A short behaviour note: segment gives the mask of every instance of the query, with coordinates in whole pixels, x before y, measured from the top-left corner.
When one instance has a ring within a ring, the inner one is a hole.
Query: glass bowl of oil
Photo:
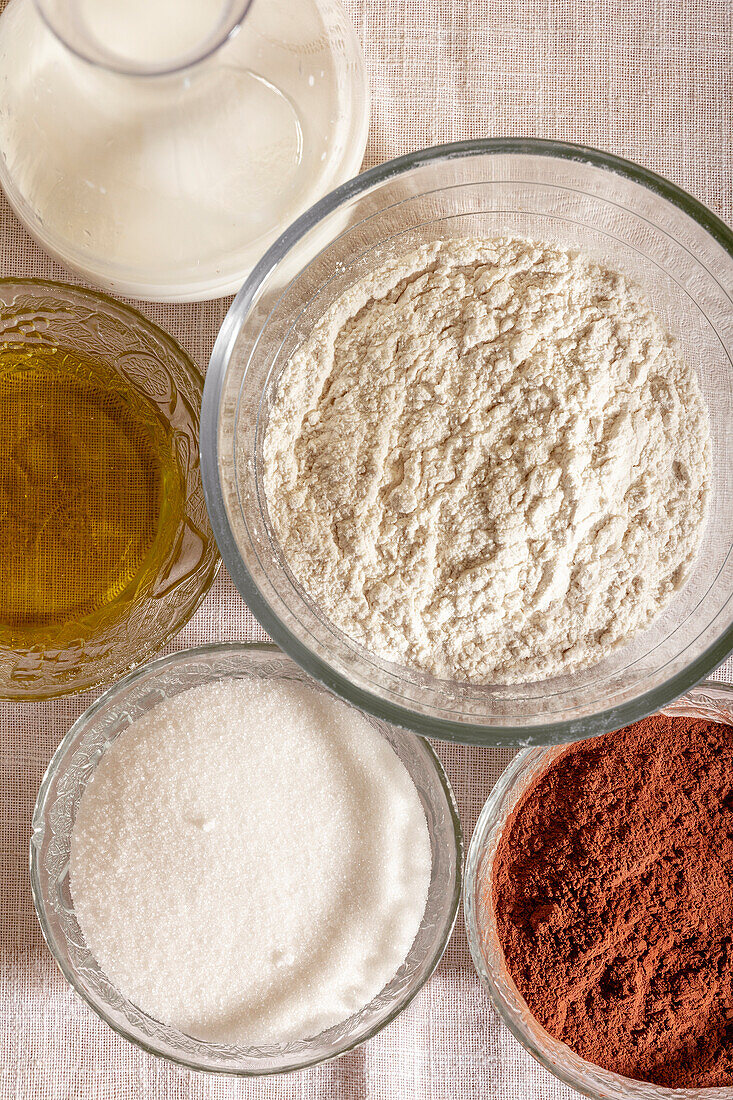
[[[0,279],[0,570],[0,698],[42,699],[100,686],[147,659],[186,623],[208,591],[220,563],[208,521],[199,474],[198,433],[203,377],[176,341],[133,309],[95,291],[43,280]]]

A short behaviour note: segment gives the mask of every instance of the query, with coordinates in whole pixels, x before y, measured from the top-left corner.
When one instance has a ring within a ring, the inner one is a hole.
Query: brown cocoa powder
[[[629,1077],[672,1088],[733,1086],[733,728],[702,720],[657,715],[617,732],[570,746],[526,792],[505,826],[495,859],[492,886],[499,936],[511,976],[535,1017],[550,1034],[590,1062]]]

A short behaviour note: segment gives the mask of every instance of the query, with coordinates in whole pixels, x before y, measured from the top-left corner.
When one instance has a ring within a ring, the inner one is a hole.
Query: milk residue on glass
[[[87,944],[102,970],[121,993],[153,1017],[199,1039],[247,1046],[309,1039],[360,1011],[390,982],[405,959],[422,923],[431,877],[431,844],[421,800],[409,773],[390,744],[361,713],[302,683],[233,679],[201,685],[162,702],[133,723],[107,748],[81,798],[71,840],[70,880],[75,912]]]
[[[214,297],[238,289],[244,276],[283,227],[330,188],[357,171],[365,144],[368,112],[364,78],[356,38],[337,0],[182,0],[38,0],[13,0],[0,20],[0,180],[15,211],[47,250],[100,286],[139,297],[170,301]]]

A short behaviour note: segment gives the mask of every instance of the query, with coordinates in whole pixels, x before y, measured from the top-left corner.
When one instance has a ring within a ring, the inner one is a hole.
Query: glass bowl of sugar
[[[43,935],[64,976],[92,1009],[120,1035],[159,1057],[199,1070],[249,1076],[294,1071],[339,1056],[370,1038],[400,1013],[428,979],[445,950],[456,917],[461,885],[462,835],[453,795],[440,763],[427,741],[350,709],[310,680],[276,646],[219,643],[166,656],[127,676],[90,707],[63,739],[44,777],[35,809],[31,844],[31,884]]]
[[[733,370],[733,233],[714,214],[675,185],[628,161],[585,147],[528,139],[490,139],[424,149],[371,169],[329,195],[289,228],[265,255],[230,308],[206,371],[201,436],[203,486],[215,536],[233,581],[272,639],[313,676],[373,715],[430,736],[483,745],[543,745],[608,732],[660,709],[710,673],[733,648]],[[689,448],[672,424],[677,416],[701,429]],[[693,381],[684,393],[666,384],[677,369]],[[662,577],[662,559],[674,546],[680,562]],[[673,499],[681,489],[692,505],[677,509]],[[613,374],[624,359],[629,370],[617,385]],[[654,458],[646,444],[666,436]]]

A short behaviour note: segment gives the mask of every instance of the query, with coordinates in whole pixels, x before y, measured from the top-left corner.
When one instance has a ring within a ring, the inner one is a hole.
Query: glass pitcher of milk
[[[47,252],[95,284],[132,297],[174,301],[214,298],[236,291],[257,259],[292,220],[327,191],[359,171],[368,129],[368,88],[356,35],[337,0],[13,0],[0,18],[0,181],[16,214]]]

